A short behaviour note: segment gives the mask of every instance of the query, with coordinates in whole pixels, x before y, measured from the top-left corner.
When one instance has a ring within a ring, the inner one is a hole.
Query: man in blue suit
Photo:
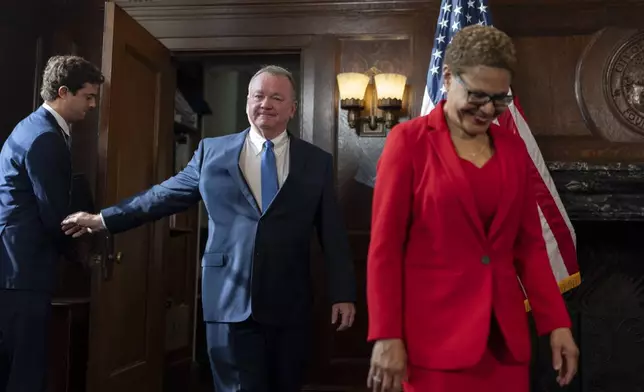
[[[0,392],[42,392],[46,387],[47,345],[52,292],[56,281],[56,265],[66,241],[60,230],[60,221],[69,213],[72,173],[69,145],[70,124],[83,119],[88,111],[95,108],[98,90],[104,79],[99,69],[82,58],[71,56],[57,56],[49,59],[44,72],[41,95],[45,102],[41,107],[18,124],[5,142],[0,154]]]
[[[207,332],[208,349],[217,392],[294,392],[300,390],[309,345],[312,314],[312,285],[309,268],[311,235],[316,230],[326,258],[330,298],[332,302],[332,323],[341,315],[340,329],[348,328],[353,322],[356,296],[355,279],[346,231],[341,218],[334,190],[334,168],[331,155],[316,147],[289,134],[285,127],[296,111],[296,89],[291,73],[277,66],[268,66],[257,72],[250,82],[247,100],[247,112],[251,127],[241,133],[202,140],[191,161],[183,171],[159,185],[94,215],[81,212],[72,215],[63,221],[63,231],[74,236],[106,229],[111,233],[117,233],[183,210],[203,199],[209,218],[209,234],[202,262],[203,272],[202,302]]]

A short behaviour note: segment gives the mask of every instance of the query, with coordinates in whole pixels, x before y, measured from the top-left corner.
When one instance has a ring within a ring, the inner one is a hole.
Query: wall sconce
[[[370,81],[370,76],[362,73],[339,73],[337,78],[341,101],[340,105],[342,109],[348,111],[348,123],[351,128],[356,130],[359,136],[386,136],[386,130],[392,128],[397,122],[399,118],[393,113],[402,109],[402,100],[406,83],[406,76],[392,73],[375,73],[373,68],[369,71],[374,73],[375,90],[372,90],[371,110],[368,117],[359,116],[365,107],[364,97]],[[382,117],[375,116],[375,106],[384,112]]]

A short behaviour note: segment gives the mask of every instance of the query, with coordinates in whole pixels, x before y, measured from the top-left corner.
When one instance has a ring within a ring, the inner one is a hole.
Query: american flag
[[[462,1],[455,0],[449,1],[443,0],[442,2],[435,33],[434,42],[427,78],[427,84],[422,106],[421,115],[428,114],[440,100],[445,98],[446,92],[443,83],[442,67],[445,51],[454,34],[464,27],[472,24],[491,25],[491,22],[486,1],[476,1],[472,0]]]
[[[516,94],[513,103],[496,121],[501,127],[521,136],[532,160],[532,175],[541,223],[543,236],[549,257],[552,270],[562,293],[579,285],[581,281],[577,260],[575,232],[565,210],[535,139],[527,123]],[[491,16],[486,0],[442,0],[438,19],[427,77],[427,82],[420,115],[426,115],[447,95],[443,84],[442,68],[445,51],[454,34],[464,27],[473,24],[492,25]],[[531,309],[526,299],[526,310]]]

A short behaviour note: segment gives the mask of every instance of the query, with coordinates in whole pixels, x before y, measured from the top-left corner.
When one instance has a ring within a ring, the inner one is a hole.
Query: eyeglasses
[[[462,80],[460,76],[454,74],[454,78],[463,86],[466,91],[468,95],[467,102],[476,106],[482,106],[490,102],[492,102],[495,107],[501,107],[501,108],[509,106],[513,101],[513,96],[510,94],[495,94],[491,95],[484,92],[478,91],[472,91],[466,83]]]

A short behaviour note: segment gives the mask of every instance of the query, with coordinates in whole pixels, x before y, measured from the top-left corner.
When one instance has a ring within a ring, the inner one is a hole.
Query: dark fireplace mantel
[[[573,323],[573,333],[580,349],[580,368],[578,376],[570,387],[561,390],[554,381],[548,337],[537,339],[532,377],[532,392],[640,392],[644,391],[644,299],[644,163],[624,164],[592,164],[580,162],[550,162],[548,166],[560,196],[576,232],[578,260],[583,284],[564,295]]]
[[[644,163],[630,163],[594,164],[583,162],[549,162],[548,166],[558,191],[569,217],[573,221],[644,221]]]

